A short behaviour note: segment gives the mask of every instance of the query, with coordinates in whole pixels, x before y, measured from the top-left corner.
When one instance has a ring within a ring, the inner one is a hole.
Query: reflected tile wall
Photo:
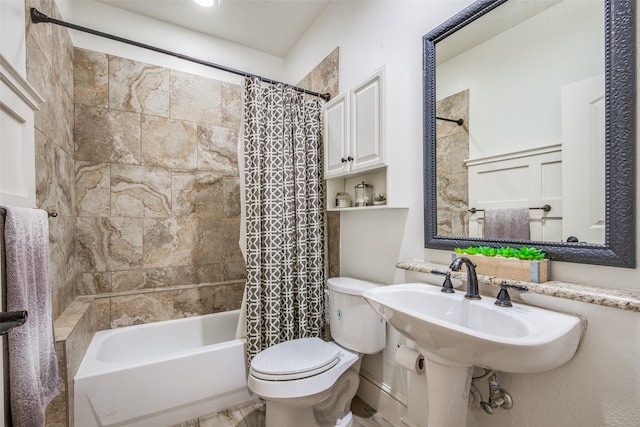
[[[189,288],[194,284],[217,283],[245,278],[245,265],[238,246],[240,206],[237,148],[242,106],[242,91],[240,86],[88,50],[75,49],[75,138],[76,248],[80,272],[79,289],[82,294],[101,296],[97,311],[108,317],[101,325],[115,327],[222,309],[239,308],[243,286],[221,287],[207,293]],[[182,292],[175,288],[186,287]]]
[[[464,90],[436,102],[437,115],[441,117],[454,118],[461,118],[465,121],[461,127],[455,123],[437,120],[436,124],[437,182],[437,234],[448,236],[468,236],[468,174],[465,162],[469,154],[469,135],[468,131],[469,115],[469,90]]]

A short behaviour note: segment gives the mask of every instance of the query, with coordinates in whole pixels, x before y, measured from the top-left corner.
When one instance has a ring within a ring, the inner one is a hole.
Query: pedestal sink
[[[576,352],[585,327],[585,322],[579,317],[515,303],[510,307],[495,306],[493,298],[485,297],[480,300],[469,300],[464,298],[464,292],[442,293],[438,287],[421,283],[391,285],[365,291],[363,296],[376,311],[391,325],[402,334],[415,342],[427,361],[428,427],[465,427],[469,388],[474,366],[505,372],[518,373],[534,373],[554,369],[568,362]]]

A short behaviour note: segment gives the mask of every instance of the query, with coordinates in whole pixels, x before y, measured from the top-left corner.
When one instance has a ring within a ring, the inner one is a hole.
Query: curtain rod
[[[253,77],[270,84],[281,84],[303,93],[313,96],[319,97],[327,101],[331,98],[329,93],[323,94],[267,78],[221,65],[209,62],[185,55],[120,37],[63,21],[50,17],[34,8],[31,8],[31,19],[33,23],[51,23],[113,40],[175,57],[209,67],[246,77]]]

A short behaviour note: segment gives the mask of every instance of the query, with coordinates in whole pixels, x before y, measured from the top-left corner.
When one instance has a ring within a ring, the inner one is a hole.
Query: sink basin
[[[363,296],[383,318],[403,335],[416,342],[419,348],[429,356],[445,364],[475,366],[513,373],[532,373],[554,369],[568,362],[575,354],[584,329],[584,322],[579,317],[515,303],[509,308],[494,305],[495,298],[485,297],[480,300],[469,300],[464,298],[464,292],[460,291],[450,294],[440,292],[440,288],[428,284],[415,283],[385,286],[365,291]]]
[[[391,325],[402,334],[415,342],[425,358],[426,367],[428,420],[429,427],[465,427],[467,419],[467,405],[470,386],[475,366],[506,372],[519,373],[532,373],[554,369],[568,362],[576,352],[586,323],[579,317],[515,303],[510,307],[499,307],[494,304],[494,298],[488,297],[478,300],[464,299],[465,292],[441,293],[441,287],[420,283],[384,286],[365,291],[363,295],[370,305]]]

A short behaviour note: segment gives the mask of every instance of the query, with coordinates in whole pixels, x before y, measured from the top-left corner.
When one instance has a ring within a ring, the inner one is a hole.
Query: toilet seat
[[[338,346],[335,342],[325,342],[319,339],[320,343],[317,348],[330,347],[321,351],[327,351],[330,355],[334,350],[338,355],[338,362],[334,365],[330,362],[324,365],[324,371],[320,373],[311,374],[307,371],[308,376],[298,373],[302,378],[288,379],[284,376],[296,374],[274,375],[268,379],[260,379],[252,366],[256,364],[258,369],[267,370],[260,362],[259,356],[268,350],[292,342],[290,341],[284,342],[263,351],[253,358],[248,378],[248,385],[251,390],[263,399],[270,401],[274,399],[306,399],[306,397],[317,395],[330,389],[342,374],[358,361],[358,355]],[[288,344],[285,348],[291,346],[295,349],[304,349],[304,341],[300,344]],[[268,353],[276,353],[280,350],[273,350]],[[279,363],[286,366],[284,360]],[[323,369],[316,367],[317,371]],[[288,367],[288,371],[294,370]]]
[[[262,351],[252,359],[250,371],[253,377],[268,381],[286,381],[303,379],[323,373],[335,366],[340,360],[340,352],[339,348],[320,339],[315,338],[301,338],[280,343]]]

